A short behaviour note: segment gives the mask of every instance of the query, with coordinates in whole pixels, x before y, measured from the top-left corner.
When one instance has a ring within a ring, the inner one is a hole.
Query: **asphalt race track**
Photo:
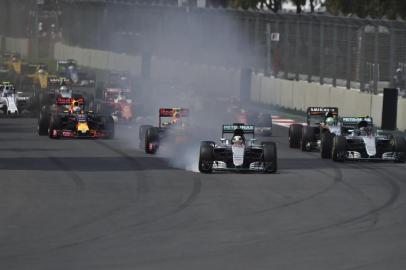
[[[406,168],[404,164],[382,163],[349,163],[339,164],[320,159],[318,153],[304,153],[287,147],[287,128],[275,127],[273,139],[278,143],[279,171],[277,175],[255,174],[218,174],[206,175],[170,167],[164,159],[148,156],[121,140],[54,140],[36,135],[35,119],[0,119],[0,269],[68,270],[85,269],[252,269],[369,269],[406,269]]]

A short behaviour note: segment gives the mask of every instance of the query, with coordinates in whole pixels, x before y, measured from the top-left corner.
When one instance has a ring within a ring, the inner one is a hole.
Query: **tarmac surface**
[[[406,269],[406,168],[405,164],[354,162],[338,163],[321,159],[318,153],[304,153],[287,147],[287,128],[275,126],[273,140],[278,144],[279,170],[277,174],[222,173],[206,175],[191,171],[172,167],[166,159],[143,154],[134,143],[128,143],[133,131],[119,128],[115,140],[54,140],[36,135],[36,119],[0,119],[0,269],[68,270],[85,269],[263,269],[369,269]],[[133,130],[135,138],[139,132]]]

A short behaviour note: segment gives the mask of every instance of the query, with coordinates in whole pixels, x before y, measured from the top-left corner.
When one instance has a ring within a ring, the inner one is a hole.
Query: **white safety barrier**
[[[255,102],[279,106],[283,108],[304,111],[311,106],[333,106],[338,107],[341,115],[369,115],[373,117],[376,124],[380,127],[382,120],[382,111],[383,95],[371,95],[355,89],[349,89],[334,87],[327,85],[321,85],[317,83],[310,83],[303,81],[295,81],[285,80],[267,77],[262,74],[253,74],[251,86],[251,100]],[[400,130],[406,130],[406,99],[399,98],[398,104],[397,127]]]
[[[79,65],[87,67],[100,69],[105,70],[128,71],[134,74],[141,74],[141,57],[137,56],[133,56],[111,52],[99,50],[87,49],[78,47],[68,46],[61,43],[56,43],[54,49],[54,58],[58,60],[73,59],[77,61]]]
[[[28,55],[29,51],[30,42],[29,39],[24,38],[20,38],[4,37],[5,41],[5,48],[2,48],[6,50],[6,51],[15,52],[16,52],[25,57]]]
[[[341,115],[369,115],[373,117],[376,124],[381,125],[382,104],[383,96],[366,94],[354,89],[348,89],[299,81],[291,81],[267,77],[262,74],[253,74],[251,82],[251,101],[278,106],[284,108],[305,111],[308,106],[335,106],[339,108]],[[163,81],[178,80],[184,83],[190,83],[202,87],[211,94],[220,93],[230,95],[239,95],[241,70],[187,63],[170,59],[151,57],[151,78]],[[54,50],[54,59],[75,59],[81,65],[93,68],[122,71],[129,71],[133,74],[141,75],[142,57],[105,51],[80,48],[57,43]],[[29,43],[27,39],[6,38],[6,50],[21,52],[22,56],[28,54]],[[399,98],[398,106],[397,129],[406,130],[406,100]]]
[[[151,62],[151,78],[163,81],[179,81],[183,83],[189,83],[203,87],[208,94],[214,94],[219,93],[229,95],[238,95],[240,87],[240,71],[236,69],[229,69],[221,67],[216,67],[189,63],[163,58],[152,57]],[[73,59],[77,60],[79,65],[106,70],[129,71],[133,74],[137,75],[141,75],[141,70],[142,60],[141,56],[133,56],[105,51],[81,48],[79,47],[68,46],[61,43],[56,43],[54,51],[54,59]]]

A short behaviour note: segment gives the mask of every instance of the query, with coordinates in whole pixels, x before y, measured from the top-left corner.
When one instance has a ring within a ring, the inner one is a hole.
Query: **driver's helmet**
[[[362,136],[366,136],[370,134],[370,128],[368,127],[361,127],[359,130],[359,135]]]
[[[172,120],[172,124],[181,124],[181,116],[179,112],[175,112],[173,115]]]
[[[45,74],[45,70],[41,68],[39,70],[38,68],[38,73],[42,75]]]
[[[236,135],[232,137],[232,144],[241,145],[245,142],[244,141],[243,137],[239,135]]]
[[[82,111],[80,107],[78,106],[74,106],[73,109],[73,113],[77,113],[78,114],[82,113]]]
[[[80,106],[78,101],[76,100],[72,102],[71,107],[71,112],[73,113],[77,113],[77,114],[81,113],[82,110]]]
[[[358,123],[359,133],[360,135],[365,136],[371,133],[371,129],[372,130],[367,121],[363,120]]]
[[[72,71],[75,69],[74,65],[69,65],[68,68],[71,72]]]
[[[66,98],[70,98],[72,93],[72,91],[66,86],[64,85],[60,87],[59,90],[60,93],[62,97]]]
[[[233,136],[231,142],[232,140],[232,144],[234,144],[241,145],[245,143],[244,131],[240,128],[236,128],[238,129],[235,129]]]
[[[333,117],[327,117],[325,121],[325,124],[328,125],[333,125],[335,121]]]

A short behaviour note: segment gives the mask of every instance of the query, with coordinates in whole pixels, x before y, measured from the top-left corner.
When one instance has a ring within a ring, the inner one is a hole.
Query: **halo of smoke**
[[[161,146],[156,155],[165,158],[171,166],[188,170],[197,171],[200,145],[201,140],[209,140],[218,141],[221,134],[221,124],[234,122],[234,118],[226,110],[231,96],[237,96],[239,92],[238,84],[227,82],[232,78],[225,78],[220,74],[226,69],[221,67],[236,67],[244,65],[244,60],[249,59],[249,50],[244,50],[247,37],[239,27],[240,22],[233,20],[232,16],[215,15],[215,22],[202,19],[201,15],[198,11],[182,13],[181,17],[173,13],[183,12],[182,10],[160,9],[159,12],[166,23],[160,27],[141,28],[135,21],[134,30],[138,29],[142,50],[152,54],[151,73],[151,80],[148,88],[144,90],[142,103],[146,109],[144,114],[155,120],[151,122],[143,120],[143,124],[158,125],[158,112],[160,107],[182,107],[190,109],[190,115],[187,120],[188,124],[187,132],[188,140],[186,144],[173,145],[174,138],[170,134],[161,141]],[[138,148],[140,144],[138,137],[138,128],[132,137],[126,136],[131,147]],[[120,39],[116,39],[114,46],[120,46]],[[109,16],[106,18],[116,18],[116,16]],[[121,27],[128,29],[128,25]],[[123,46],[128,48],[128,43]],[[237,75],[239,70],[234,70]],[[214,64],[218,67],[209,66]]]

